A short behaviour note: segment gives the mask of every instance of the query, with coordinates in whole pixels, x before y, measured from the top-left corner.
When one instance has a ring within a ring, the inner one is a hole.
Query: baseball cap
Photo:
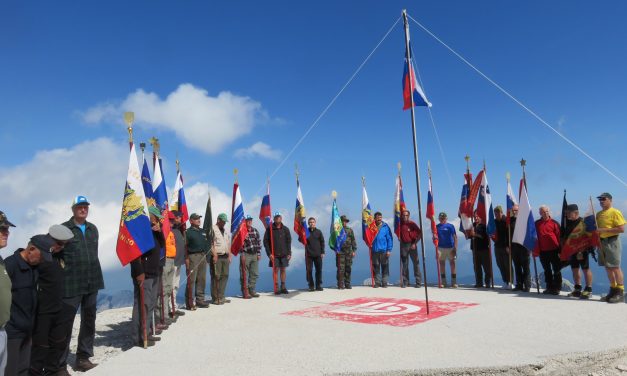
[[[578,211],[579,209],[578,210],[578,205],[576,204],[569,204],[566,209],[568,210],[566,211]]]
[[[228,218],[226,214],[224,213],[220,213],[217,218],[219,220],[226,222],[228,222]]]
[[[15,227],[15,225],[8,220],[7,217],[4,212],[0,211],[0,227]]]
[[[46,234],[40,234],[34,236],[30,239],[30,243],[38,249],[43,252],[49,252],[52,247],[56,244],[56,241],[50,236]]]
[[[48,235],[52,237],[54,239],[60,241],[67,241],[73,238],[74,236],[73,232],[70,229],[63,225],[56,224],[54,225],[53,225],[49,228]]]
[[[192,220],[196,220],[202,218],[202,216],[196,213],[192,213],[189,218]]]
[[[73,207],[77,205],[90,205],[90,203],[88,199],[85,196],[79,195],[73,199],[72,206]]]
[[[282,217],[281,213],[277,211],[277,212],[274,213],[274,218],[278,217]]]
[[[597,196],[597,199],[603,198],[607,198],[611,200],[612,200],[612,195],[610,193],[606,192],[602,193],[601,195]]]
[[[350,222],[350,220],[345,216],[347,215],[342,215],[340,218],[342,222]]]
[[[444,212],[440,212],[438,216],[439,218],[443,218],[441,217],[446,218],[447,216],[448,215]]]
[[[253,217],[250,215],[246,215],[245,219],[248,220],[253,220]]]

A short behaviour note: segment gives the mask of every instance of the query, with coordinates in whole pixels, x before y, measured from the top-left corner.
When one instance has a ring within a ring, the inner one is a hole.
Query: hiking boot
[[[287,287],[283,286],[280,291],[281,294],[289,294],[289,291],[285,288]]]
[[[161,338],[156,336],[150,335],[147,338],[148,341],[151,341],[156,342],[161,340]]]
[[[309,291],[311,292],[315,291],[315,289],[313,285],[310,285],[308,288]]]
[[[230,303],[231,301],[230,299],[222,298],[221,301],[222,299],[222,303]]]
[[[418,282],[413,286],[416,288],[420,288],[421,287],[421,283],[419,282]]]
[[[318,291],[323,291],[323,287],[321,286],[317,286],[315,290]]]
[[[552,295],[559,296],[560,294],[560,290],[556,289],[551,289],[549,293]]]
[[[63,367],[56,372],[51,375],[58,376],[71,376],[71,375],[67,369],[67,367]],[[143,348],[143,344],[142,342],[142,346]]]
[[[260,296],[256,291],[252,290],[251,291],[250,293],[251,297],[256,298],[258,298]]]
[[[625,302],[624,291],[623,289],[618,289],[617,287],[616,291],[617,290],[612,297],[607,300],[608,303],[623,303]]]
[[[603,301],[607,302],[613,297],[616,292],[616,288],[610,287],[610,289],[607,295],[606,296],[601,298],[601,301]]]
[[[373,286],[373,288],[378,288],[379,287],[379,283],[375,282]]]
[[[451,281],[451,287],[453,288],[457,288],[458,286],[457,281],[456,283],[456,278],[452,278]]]
[[[546,295],[551,294],[551,290],[550,289],[546,289],[542,291],[542,294]]]
[[[74,369],[77,371],[81,372],[85,372],[94,368],[99,364],[93,363],[87,358],[82,358],[78,357],[76,361]]]
[[[399,286],[402,288],[406,288],[406,286],[404,283]]]
[[[349,284],[345,284],[345,288],[348,289],[352,289],[352,286]]]
[[[586,287],[584,291],[582,291],[579,298],[582,299],[588,299],[590,298],[592,294],[592,290],[591,287]]]

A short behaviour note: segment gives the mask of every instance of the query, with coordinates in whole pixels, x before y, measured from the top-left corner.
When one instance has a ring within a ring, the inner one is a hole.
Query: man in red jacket
[[[559,223],[552,219],[550,215],[550,210],[548,206],[542,205],[539,209],[540,218],[535,223],[538,239],[534,252],[534,257],[540,256],[540,260],[544,270],[546,289],[542,292],[545,294],[559,295],[562,286],[561,263],[559,255],[560,251],[560,227]]]
[[[404,288],[410,284],[409,271],[409,259],[411,259],[413,265],[416,288],[420,287],[422,282],[422,275],[420,269],[417,248],[417,244],[422,235],[421,230],[416,223],[410,220],[410,212],[406,209],[402,214],[401,220],[400,239],[401,243],[400,247],[401,253],[401,264],[402,268],[401,283],[401,287]]]

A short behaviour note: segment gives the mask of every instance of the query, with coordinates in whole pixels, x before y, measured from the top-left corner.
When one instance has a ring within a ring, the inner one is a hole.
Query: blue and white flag
[[[519,209],[518,215],[515,226],[512,243],[516,243],[524,246],[528,251],[533,252],[537,242],[537,236],[534,218],[533,216],[526,189],[525,184],[521,184],[521,189]]]

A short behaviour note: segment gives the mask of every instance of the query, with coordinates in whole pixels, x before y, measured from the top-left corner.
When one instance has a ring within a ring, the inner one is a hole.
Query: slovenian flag
[[[270,200],[270,193],[269,182],[267,182],[267,192],[262,199],[262,203],[260,209],[259,218],[263,224],[266,229],[271,226],[272,222],[272,216]]]
[[[231,253],[236,256],[242,248],[244,244],[244,241],[248,233],[248,230],[245,224],[245,216],[243,204],[238,183],[235,183],[233,189],[232,213],[231,216]]]
[[[117,240],[116,251],[118,257],[123,267],[124,266],[154,247],[154,239],[152,233],[147,203],[140,175],[139,167],[134,144],[131,145],[128,171],[125,188],[119,231]]]
[[[473,227],[472,218],[472,204],[469,205],[470,188],[472,180],[472,175],[469,171],[469,173],[464,174],[464,183],[462,189],[459,208],[458,212],[460,219],[459,230],[464,233],[467,239],[468,239]]]
[[[482,221],[485,225],[487,230],[487,234],[491,236],[495,234],[496,230],[495,220],[494,215],[490,191],[487,179],[487,175],[484,169],[483,171],[477,206],[477,212]]]
[[[403,110],[411,109],[413,96],[413,106],[426,106],[431,107],[432,105],[427,99],[421,87],[418,83],[416,76],[413,61],[413,57],[409,63],[406,53],[403,76],[403,95],[404,103]]]
[[[295,207],[294,224],[294,231],[298,234],[298,239],[303,245],[307,245],[307,239],[309,236],[309,229],[307,223],[304,201],[302,195],[298,177],[297,179],[297,194]]]
[[[342,245],[346,239],[346,233],[343,226],[337,207],[336,203],[336,199],[333,200],[330,232],[329,243],[329,247],[337,253],[341,250]]]
[[[403,192],[402,181],[400,174],[396,178],[396,187],[394,201],[394,214],[395,212],[394,221],[394,232],[400,241],[401,221],[401,215],[406,209]]]
[[[434,246],[438,247],[438,243],[437,230],[435,216],[434,198],[433,196],[432,187],[431,176],[429,176],[429,182],[428,197],[426,213],[426,217],[430,220],[431,224],[432,239]]]
[[[152,181],[149,170],[148,164],[144,156],[143,160],[143,164],[141,176],[141,182],[144,190],[145,198],[147,202],[148,206],[156,206],[154,200],[153,196]]]
[[[525,184],[521,183],[520,202],[518,215],[512,239],[512,243],[516,243],[524,246],[528,251],[533,252],[537,242],[537,235],[534,218],[528,197]]]
[[[365,185],[362,185],[362,238],[369,248],[372,246],[373,241],[377,235],[378,231],[378,228],[375,223],[372,211],[370,206],[369,201],[366,190]]]
[[[178,211],[182,214],[181,221],[183,223],[187,222],[189,216],[185,196],[183,184],[183,180],[181,172],[179,170],[177,177],[174,189],[172,196],[171,203],[172,203],[170,207],[171,211]]]
[[[161,221],[164,238],[167,239],[170,232],[171,231],[169,219],[169,211],[168,198],[165,181],[163,177],[163,171],[161,165],[161,159],[156,156],[155,161],[153,175],[154,178],[152,182],[153,196],[155,202],[155,206],[160,210],[163,217]],[[165,250],[163,247],[161,258],[165,258]]]

